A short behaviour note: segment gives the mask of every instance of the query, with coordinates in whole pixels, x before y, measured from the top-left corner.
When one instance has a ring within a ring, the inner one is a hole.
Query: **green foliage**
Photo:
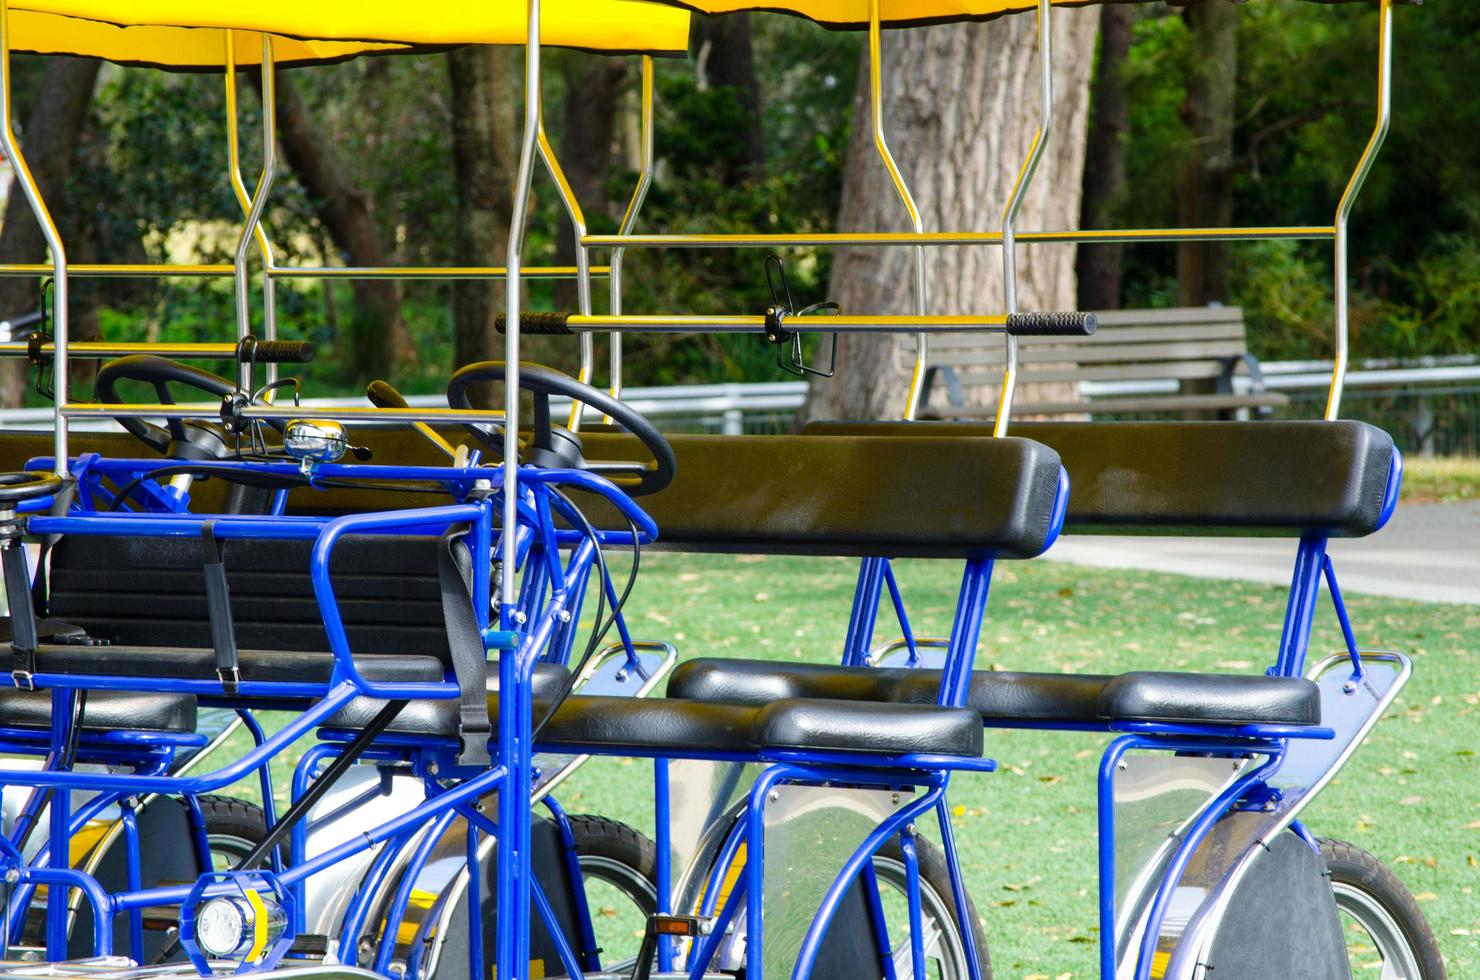
[[[1473,97],[1473,79],[1480,76],[1480,7],[1474,4],[1438,3],[1396,10],[1392,128],[1351,218],[1352,351],[1358,358],[1472,352],[1480,342],[1475,286],[1480,260],[1480,138],[1480,106]],[[1240,20],[1234,221],[1243,225],[1330,224],[1353,167],[1370,135],[1376,110],[1377,11],[1360,5],[1327,6],[1289,1],[1244,4]],[[1137,23],[1127,74],[1133,122],[1126,151],[1130,184],[1117,219],[1140,226],[1176,223],[1176,174],[1192,143],[1179,115],[1190,44],[1185,23],[1166,7],[1146,7]],[[1251,341],[1260,357],[1329,357],[1333,282],[1332,252],[1328,244],[1269,242],[1233,246],[1233,301],[1248,311]],[[1127,265],[1124,306],[1163,306],[1175,303],[1175,257],[1171,247],[1149,245],[1132,247]]]

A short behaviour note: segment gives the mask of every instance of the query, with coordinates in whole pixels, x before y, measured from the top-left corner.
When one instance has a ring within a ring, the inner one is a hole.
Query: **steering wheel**
[[[0,507],[8,510],[23,501],[51,495],[60,490],[64,481],[52,472],[35,472],[16,472],[0,473]]]
[[[528,462],[534,465],[590,470],[607,476],[631,496],[651,495],[670,484],[676,472],[676,458],[668,441],[650,421],[622,401],[601,390],[540,364],[524,363],[519,366],[519,388],[531,392],[534,402],[533,433],[527,445]],[[564,396],[597,410],[638,438],[653,458],[651,462],[610,462],[588,463],[582,455],[582,445],[578,435],[551,422],[550,395]],[[450,408],[472,409],[467,392],[471,384],[505,381],[507,365],[499,361],[484,361],[464,366],[453,375],[446,390]],[[503,447],[501,429],[490,425],[467,423],[466,428],[488,447],[501,452]]]
[[[236,392],[236,384],[209,372],[169,359],[153,355],[130,355],[106,363],[98,370],[94,394],[100,403],[120,403],[115,387],[119,381],[131,380],[153,385],[160,405],[175,405],[169,385],[176,382],[220,400]],[[221,459],[230,452],[223,436],[216,428],[206,424],[174,418],[166,420],[166,426],[162,428],[139,418],[116,418],[126,430],[156,451],[170,458],[193,460]]]

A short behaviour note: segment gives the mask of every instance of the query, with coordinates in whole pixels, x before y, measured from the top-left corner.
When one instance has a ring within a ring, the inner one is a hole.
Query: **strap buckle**
[[[241,679],[239,667],[232,664],[232,666],[217,666],[217,675],[225,694],[229,696],[235,696],[238,692]]]
[[[461,726],[460,743],[461,747],[457,762],[459,766],[486,768],[493,763],[488,750],[488,744],[493,734],[491,724],[465,724]]]
[[[35,691],[34,676],[31,670],[26,669],[16,668],[11,671],[11,676],[14,684],[17,689],[28,691]]]

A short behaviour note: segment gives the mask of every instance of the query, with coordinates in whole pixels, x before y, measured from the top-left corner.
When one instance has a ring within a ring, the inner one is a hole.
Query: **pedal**
[[[632,980],[651,980],[657,949],[659,937],[671,937],[696,939],[713,931],[714,917],[665,914],[654,914],[648,917],[641,946],[633,969]]]

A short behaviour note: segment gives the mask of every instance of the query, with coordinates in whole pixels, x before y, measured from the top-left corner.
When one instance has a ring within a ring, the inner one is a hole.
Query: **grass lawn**
[[[1391,864],[1420,900],[1448,957],[1451,977],[1480,976],[1480,866],[1480,608],[1349,596],[1359,640],[1365,647],[1402,649],[1415,657],[1415,675],[1399,701],[1338,778],[1302,816],[1314,833],[1351,840]],[[988,732],[988,752],[1002,767],[995,775],[958,776],[950,786],[958,837],[973,899],[984,919],[998,978],[1086,978],[1094,976],[1097,951],[1094,773],[1106,737],[1083,733]],[[1271,660],[1284,610],[1283,588],[1038,562],[1001,564],[996,575],[977,666],[1108,673],[1139,668],[1259,671]],[[834,662],[844,632],[857,563],[845,560],[652,554],[643,558],[643,574],[630,602],[629,619],[636,637],[674,640],[684,656],[725,655]],[[607,814],[652,833],[650,765],[639,761],[597,759],[576,774],[558,794],[569,811]],[[898,571],[919,635],[944,633],[956,599],[959,570],[945,563],[901,562]],[[1324,606],[1316,624],[1315,656],[1342,647],[1334,618]],[[880,634],[898,633],[887,621]]]
[[[1413,457],[1406,458],[1402,494],[1404,502],[1430,503],[1480,499],[1480,458],[1468,457],[1449,457],[1431,458]]]

